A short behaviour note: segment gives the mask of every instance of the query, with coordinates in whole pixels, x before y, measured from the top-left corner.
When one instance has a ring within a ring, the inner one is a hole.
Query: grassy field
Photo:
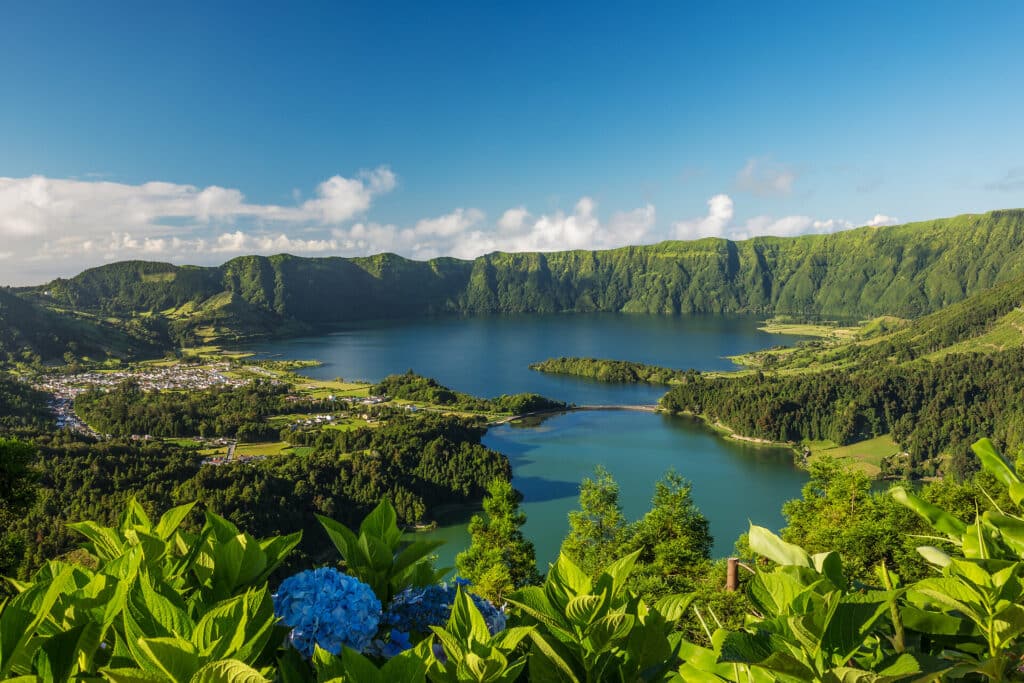
[[[237,457],[244,456],[258,456],[303,455],[311,453],[313,449],[309,447],[294,447],[286,442],[261,442],[257,443],[238,443],[233,454]],[[199,451],[204,457],[224,457],[227,453],[227,447],[223,446]]]
[[[814,458],[826,455],[842,462],[873,477],[877,476],[880,472],[880,463],[883,458],[897,453],[901,450],[889,435],[883,435],[875,438],[844,446],[839,446],[830,441],[816,441],[806,442],[807,447],[811,450],[810,458],[813,463]]]
[[[828,324],[794,323],[779,322],[768,320],[758,329],[767,333],[844,340],[852,339],[860,329],[860,326],[844,327]]]

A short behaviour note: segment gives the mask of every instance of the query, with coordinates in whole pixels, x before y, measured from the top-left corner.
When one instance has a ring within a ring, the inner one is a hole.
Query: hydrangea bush
[[[459,584],[465,587],[469,584],[463,580],[457,580],[452,584],[437,584],[419,588],[408,588],[397,595],[383,616],[383,623],[394,628],[408,633],[412,632],[429,633],[431,626],[444,626],[450,617]],[[483,616],[492,636],[505,629],[506,622],[504,613],[487,600],[475,594],[470,593],[471,598]]]
[[[284,580],[273,597],[275,613],[291,631],[289,637],[291,644],[307,658],[312,657],[316,646],[336,655],[341,653],[343,646],[362,652],[371,644],[381,622],[381,603],[370,587],[357,579],[329,567],[300,572]]]

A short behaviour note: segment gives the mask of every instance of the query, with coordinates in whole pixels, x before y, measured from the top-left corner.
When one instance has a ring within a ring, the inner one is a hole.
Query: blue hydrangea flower
[[[364,652],[366,654],[389,659],[409,649],[413,646],[408,633],[392,628],[386,637],[375,638]]]
[[[273,599],[275,614],[288,626],[292,628],[289,638],[292,645],[307,658],[311,657],[316,645],[333,654],[340,654],[343,645],[362,652],[371,642],[381,621],[381,603],[368,585],[335,569],[321,568],[298,573],[283,581]]]
[[[409,632],[429,633],[429,626],[445,626],[450,616],[458,585],[465,586],[467,582],[458,582],[454,585],[442,584],[407,589],[396,595],[383,617],[382,623]],[[504,630],[506,622],[504,613],[487,600],[475,594],[469,593],[470,597],[483,616],[492,635]]]

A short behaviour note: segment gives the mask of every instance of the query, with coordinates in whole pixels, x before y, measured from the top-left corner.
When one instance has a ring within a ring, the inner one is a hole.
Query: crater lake
[[[483,397],[530,391],[578,405],[654,405],[667,390],[665,386],[605,383],[574,377],[545,374],[528,369],[531,362],[562,356],[607,358],[704,371],[736,369],[728,356],[795,342],[795,338],[761,332],[759,318],[735,316],[660,316],[605,313],[425,319],[355,324],[323,335],[262,342],[248,348],[263,355],[284,359],[314,359],[323,364],[300,371],[314,378],[378,381],[387,375],[411,369],[460,391]],[[792,450],[726,440],[694,418],[624,410],[572,411],[490,428],[482,443],[509,456],[515,487],[524,495],[522,510],[528,515],[524,531],[536,547],[538,563],[542,568],[557,557],[559,545],[568,530],[567,512],[576,507],[579,482],[603,464],[620,484],[620,500],[627,519],[636,519],[649,509],[655,482],[672,468],[693,483],[693,498],[710,523],[716,557],[727,556],[750,520],[776,530],[783,525],[781,503],[798,495],[807,475],[794,465]],[[437,530],[425,534],[448,541],[439,553],[442,566],[452,566],[455,554],[468,545],[467,522],[473,511],[463,508],[442,512]]]

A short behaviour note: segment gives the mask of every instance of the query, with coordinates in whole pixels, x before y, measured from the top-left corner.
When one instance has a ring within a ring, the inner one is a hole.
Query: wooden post
[[[727,568],[726,591],[733,592],[738,589],[738,569],[739,559],[735,557],[731,557],[727,559]]]

